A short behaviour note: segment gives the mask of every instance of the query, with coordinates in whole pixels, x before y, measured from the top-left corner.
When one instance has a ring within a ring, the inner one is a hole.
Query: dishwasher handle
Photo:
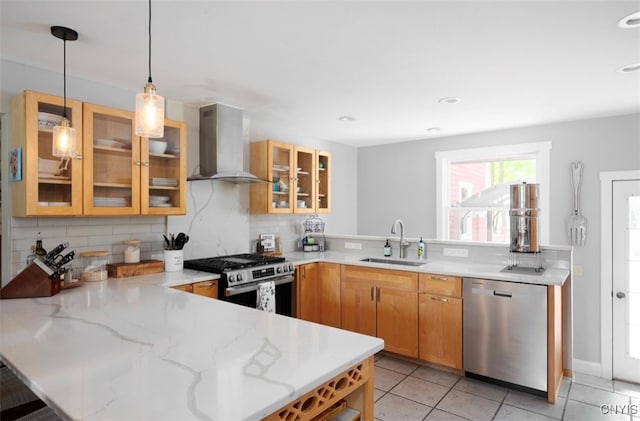
[[[493,295],[495,296],[508,298],[512,298],[512,292],[502,291],[493,290]]]

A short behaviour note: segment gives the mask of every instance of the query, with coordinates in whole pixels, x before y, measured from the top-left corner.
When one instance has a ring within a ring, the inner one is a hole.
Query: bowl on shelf
[[[149,152],[155,154],[164,154],[167,148],[167,143],[166,141],[162,141],[149,139]]]
[[[38,124],[39,128],[52,129],[54,126],[59,125],[63,117],[58,115],[42,112],[38,112]]]
[[[62,161],[53,159],[55,160],[40,158],[38,160],[38,172],[44,174],[52,175],[56,175],[59,171],[60,166]]]

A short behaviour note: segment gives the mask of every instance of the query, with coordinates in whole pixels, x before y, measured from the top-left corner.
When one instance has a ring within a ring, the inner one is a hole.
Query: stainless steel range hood
[[[200,148],[200,174],[189,177],[186,181],[207,180],[217,180],[230,182],[238,184],[262,182],[269,182],[243,170],[242,110],[221,104],[214,104],[207,106],[201,107],[199,120],[200,128],[199,142]]]

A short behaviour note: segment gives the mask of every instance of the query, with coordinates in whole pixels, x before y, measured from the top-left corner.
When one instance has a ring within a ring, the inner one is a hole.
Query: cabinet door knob
[[[149,167],[149,163],[150,162],[146,161],[144,163],[143,161],[143,166],[148,167]]]
[[[621,292],[617,292],[616,295],[617,298],[622,299],[626,297],[626,294],[625,293],[620,291]]]
[[[134,162],[134,165],[139,166],[141,166],[141,161],[138,160]]]

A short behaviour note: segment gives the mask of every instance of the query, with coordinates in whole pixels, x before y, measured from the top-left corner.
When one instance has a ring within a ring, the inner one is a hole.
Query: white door
[[[634,180],[613,182],[613,205],[612,209],[613,235],[612,242],[613,270],[613,378],[640,383],[640,181]]]

